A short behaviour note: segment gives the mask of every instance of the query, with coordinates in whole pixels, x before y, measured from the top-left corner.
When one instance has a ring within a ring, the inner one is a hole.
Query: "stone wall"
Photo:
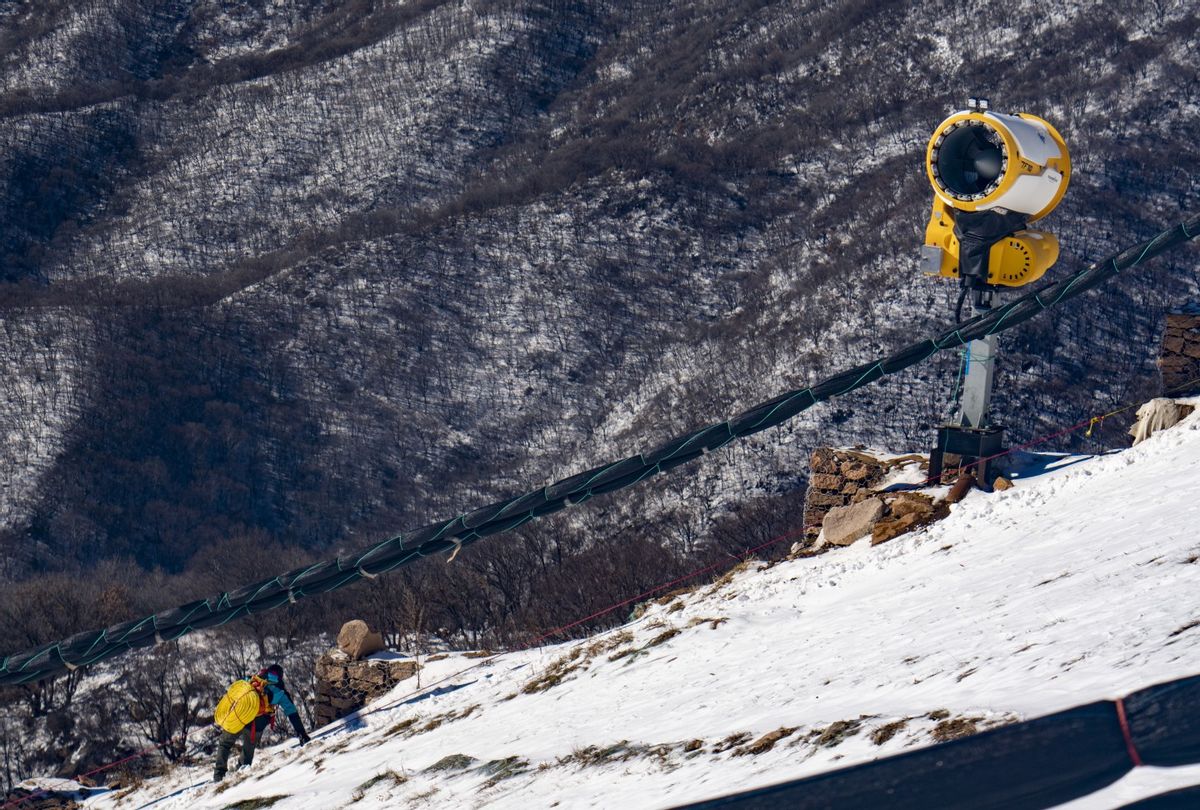
[[[827,544],[840,545],[869,535],[873,544],[885,542],[948,515],[948,504],[929,495],[913,491],[881,492],[877,489],[892,470],[911,464],[919,464],[921,470],[927,470],[928,459],[920,454],[888,458],[878,458],[857,450],[817,448],[811,456],[809,485],[805,506],[805,537],[792,547],[791,554],[814,553],[820,550],[813,545],[824,528],[830,529],[825,538]],[[837,536],[828,522],[852,518],[851,523],[861,518],[861,531],[846,526],[845,537]],[[829,517],[831,510],[838,510],[833,517]]]
[[[369,658],[355,661],[339,650],[330,650],[318,659],[315,670],[317,679],[317,704],[315,710],[315,723],[318,728],[355,711],[389,691],[399,683],[415,676],[419,668],[414,659]]]
[[[888,470],[888,465],[866,454],[851,450],[841,450],[830,448],[817,448],[811,456],[809,484],[805,499],[804,523],[806,544],[811,544],[820,533],[825,516],[832,508],[860,502],[872,494],[872,488],[884,478]]]
[[[1164,395],[1178,397],[1200,394],[1200,384],[1190,382],[1200,378],[1200,314],[1168,314],[1166,318],[1166,327],[1163,338],[1160,362]]]

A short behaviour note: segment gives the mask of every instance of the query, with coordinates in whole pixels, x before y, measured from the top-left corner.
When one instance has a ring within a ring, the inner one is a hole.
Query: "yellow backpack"
[[[253,683],[258,678],[238,680],[232,684],[219,702],[214,713],[214,722],[224,730],[232,734],[238,734],[262,712],[265,697]]]

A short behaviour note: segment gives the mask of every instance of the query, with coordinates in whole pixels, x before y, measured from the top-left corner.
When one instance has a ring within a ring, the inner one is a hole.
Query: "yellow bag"
[[[240,680],[233,683],[219,702],[214,713],[214,722],[224,730],[232,734],[238,734],[257,717],[261,710],[262,696],[249,680]]]

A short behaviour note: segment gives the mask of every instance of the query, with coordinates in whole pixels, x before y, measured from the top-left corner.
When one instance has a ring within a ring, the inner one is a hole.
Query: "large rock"
[[[899,496],[890,504],[891,515],[898,518],[911,514],[915,514],[922,518],[931,516],[934,510],[932,497],[918,493],[904,493]]]
[[[352,620],[345,623],[338,634],[337,641],[338,648],[354,661],[370,654],[384,649],[382,637],[378,632],[372,632],[366,623],[360,620]]]
[[[874,525],[871,532],[872,536],[871,544],[876,545],[886,542],[910,531],[921,519],[921,515],[915,512],[909,512],[897,518],[881,520]]]
[[[880,498],[872,497],[855,504],[831,509],[823,521],[822,530],[826,543],[841,546],[849,545],[859,539],[871,533],[873,526],[884,513],[884,503]]]

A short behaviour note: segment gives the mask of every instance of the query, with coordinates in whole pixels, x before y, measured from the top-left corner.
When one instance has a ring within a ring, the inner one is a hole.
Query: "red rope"
[[[1133,741],[1127,716],[1123,698],[1120,698],[1115,701],[1118,720],[1130,758],[1135,766],[1142,766],[1143,762],[1139,754]]]
[[[85,773],[75,776],[76,780],[88,778],[104,771],[109,770],[152,753],[170,742],[169,740],[154,745],[117,761],[103,765]],[[0,806],[0,810],[5,810],[16,807],[21,804],[49,794],[52,790],[45,788],[29,795],[12,800]]]

